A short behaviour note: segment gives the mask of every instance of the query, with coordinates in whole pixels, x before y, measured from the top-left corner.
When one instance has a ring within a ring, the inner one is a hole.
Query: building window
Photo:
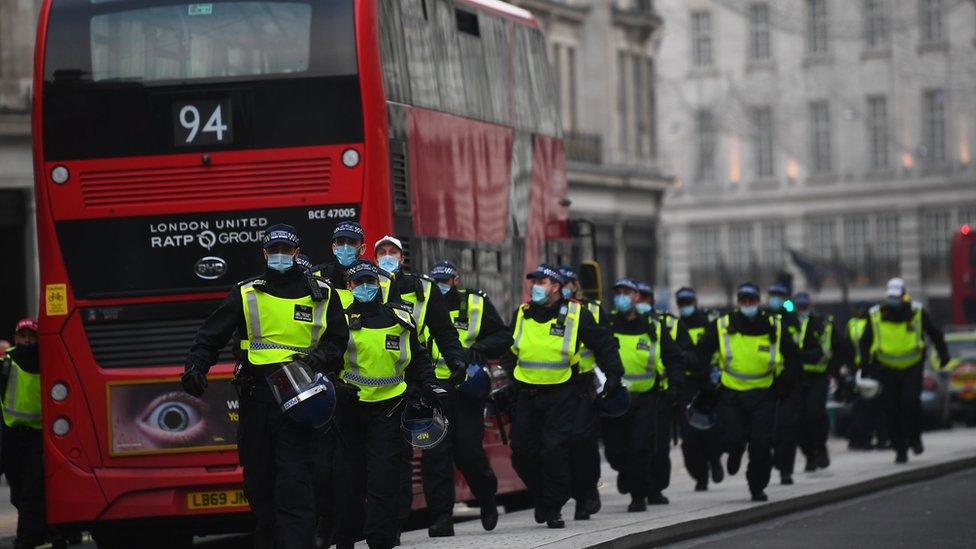
[[[832,262],[834,255],[835,241],[835,220],[832,218],[820,218],[807,221],[805,232],[805,249],[806,255],[823,267],[827,266]],[[825,269],[825,273],[828,273],[828,278],[832,276],[831,269]]]
[[[652,159],[657,159],[657,153],[656,116],[656,74],[654,62],[652,58],[647,58],[645,61],[648,81],[645,89],[647,105],[645,128],[647,133],[649,156]]]
[[[566,117],[568,128],[572,129],[576,129],[577,125],[577,78],[576,55],[576,46],[568,46],[566,49],[567,56],[566,63],[566,79],[568,91],[567,96],[567,102]]]
[[[627,68],[629,57],[625,52],[619,51],[617,62],[617,89],[618,95],[617,99],[618,107],[618,150],[625,159],[629,148],[628,130],[629,122],[627,94],[628,96],[628,81],[629,81]]]
[[[774,176],[773,159],[773,141],[774,135],[772,110],[770,106],[752,108],[752,121],[755,131],[755,137],[754,142],[756,175],[760,178],[768,178]]]
[[[631,56],[632,80],[632,99],[634,107],[634,115],[629,122],[633,126],[635,137],[634,158],[642,158],[646,157],[645,151],[646,143],[645,114],[647,105],[643,98],[649,86],[646,80],[645,69],[646,67],[640,56]]]
[[[694,11],[691,13],[692,27],[692,64],[697,67],[707,67],[712,65],[712,51],[711,22],[710,13],[706,11]]]
[[[867,124],[870,158],[870,169],[874,171],[883,171],[889,167],[889,155],[887,110],[886,97],[882,96],[869,96],[867,100]]]
[[[691,244],[689,261],[690,265],[691,284],[700,290],[721,288],[721,279],[719,271],[719,259],[718,242],[720,235],[718,225],[691,227],[690,234]]]
[[[755,267],[756,261],[753,251],[753,228],[751,224],[740,224],[730,226],[729,231],[728,265],[731,277],[738,281],[754,278],[757,270]]]
[[[874,281],[879,283],[892,277],[899,275],[901,271],[900,258],[900,230],[899,221],[900,215],[896,213],[878,215],[877,219],[875,240],[873,247],[876,256],[874,277]]]
[[[922,247],[921,258],[921,263],[923,279],[929,282],[948,282],[950,269],[950,257],[949,253],[952,235],[949,212],[941,210],[937,211],[923,212],[921,225],[922,233],[922,241],[926,244]]]
[[[886,9],[885,0],[864,0],[863,12],[864,18],[864,38],[867,49],[872,50],[883,49],[889,47],[890,37],[890,31]]]
[[[962,208],[958,211],[958,221],[957,225],[961,226],[964,225],[970,225],[972,229],[976,229],[976,205]]]
[[[768,60],[771,56],[769,6],[766,2],[754,3],[749,6],[749,47],[748,56],[751,61],[761,61]]]
[[[943,90],[937,89],[935,90],[926,90],[923,95],[923,138],[924,150],[922,155],[927,166],[931,168],[943,166],[946,161],[946,128],[944,94]]]
[[[921,7],[920,28],[922,41],[926,43],[936,43],[944,40],[944,35],[943,4],[942,0],[921,0]]]
[[[844,219],[843,246],[843,257],[844,265],[850,277],[847,283],[855,285],[864,286],[872,281],[871,243],[868,231],[868,218],[864,216],[857,216]]]
[[[807,54],[814,56],[820,56],[828,54],[828,30],[827,9],[826,0],[806,0],[806,16],[807,20],[806,29],[806,36]]]
[[[780,221],[762,222],[760,229],[760,255],[758,259],[761,275],[766,278],[755,282],[765,285],[772,282],[775,277],[784,269],[786,245],[785,236],[785,225]]]
[[[812,172],[816,174],[823,174],[828,173],[832,170],[829,104],[825,101],[810,102],[810,127],[811,161]]]
[[[696,178],[698,182],[714,182],[715,178],[716,144],[716,128],[713,113],[709,110],[704,109],[698,111],[696,117],[696,128],[698,144],[698,152]]]

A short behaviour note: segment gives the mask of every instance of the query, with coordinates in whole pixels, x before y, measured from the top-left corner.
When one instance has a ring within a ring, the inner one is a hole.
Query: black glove
[[[469,364],[487,365],[488,360],[482,352],[475,347],[471,347],[466,350],[466,362]]]
[[[621,387],[621,379],[615,376],[613,377],[608,377],[604,385],[602,390],[599,395],[600,398],[605,398],[612,394]]]
[[[433,405],[439,406],[441,410],[446,412],[449,408],[450,400],[450,393],[437,383],[428,383],[423,385],[422,390],[422,394],[423,398]]]
[[[198,366],[191,364],[187,364],[181,379],[182,386],[185,392],[197,398],[202,397],[208,385],[206,374],[206,370]]]
[[[665,398],[666,402],[669,406],[674,407],[678,405],[682,392],[681,388],[672,384],[665,392]]]
[[[462,359],[453,359],[448,361],[448,363],[451,373],[449,381],[453,386],[457,386],[466,379],[467,365]]]
[[[350,401],[354,401],[358,400],[358,394],[360,390],[358,386],[348,383],[341,379],[337,373],[333,372],[328,372],[326,376],[332,384],[335,390],[337,400]]]

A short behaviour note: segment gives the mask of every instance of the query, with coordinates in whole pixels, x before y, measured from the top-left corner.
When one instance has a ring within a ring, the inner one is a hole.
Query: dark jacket
[[[362,328],[382,329],[403,323],[394,312],[394,308],[399,308],[408,314],[412,307],[410,304],[397,300],[389,301],[385,304],[381,303],[379,296],[371,302],[365,303],[355,300],[348,310],[350,317],[350,325],[357,321]],[[436,383],[434,375],[430,353],[424,346],[420,344],[416,329],[411,323],[410,345],[411,355],[411,360],[404,370],[405,379],[411,384],[425,386]],[[343,345],[343,352],[347,349]]]
[[[935,347],[941,361],[944,365],[950,358],[942,330],[934,324],[927,310],[922,308],[922,329],[924,333]],[[913,314],[911,302],[903,302],[896,306],[881,304],[881,318],[886,321],[910,323]],[[874,335],[872,325],[869,319],[860,342],[862,361],[869,356],[871,362],[876,364],[870,353]],[[918,363],[924,362],[925,353]]]
[[[283,273],[268,269],[261,277],[244,280],[233,289],[199,329],[186,361],[187,367],[195,367],[206,373],[217,360],[219,352],[235,334],[243,340],[247,337],[242,298],[239,288],[243,284],[254,281],[261,291],[276,297],[292,299],[310,295],[309,281],[314,279],[306,275],[302,268],[297,265]],[[315,350],[305,359],[314,369],[328,372],[337,371],[341,368],[342,356],[348,342],[348,329],[339,298],[334,289],[329,288],[329,304],[326,311],[326,328]],[[244,352],[241,360],[246,370],[251,367]]]
[[[481,323],[481,328],[476,342],[470,348],[490,359],[497,359],[511,346],[512,340],[511,332],[503,322],[497,310],[484,292],[469,290],[463,290],[463,295],[466,300],[470,293],[477,293],[484,298],[484,306]],[[447,294],[443,294],[446,307],[450,311],[456,311],[460,309],[462,294],[457,288],[452,288]]]
[[[598,325],[593,316],[585,307],[581,307],[579,338],[576,351],[578,351],[580,342],[593,351],[597,364],[606,376],[622,379],[623,373],[623,367],[619,355],[619,345],[608,328]],[[558,317],[561,307],[566,303],[561,299],[549,307],[540,306],[532,303],[524,305],[526,318],[542,323],[547,323]],[[500,365],[508,374],[510,379],[514,379],[514,370],[517,358],[509,349],[501,356]],[[518,313],[517,309],[512,316],[510,337],[514,336],[515,323]]]
[[[662,326],[662,336],[659,343],[661,350],[661,356],[669,382],[669,387],[679,392],[684,384],[686,367],[684,354],[679,344],[672,338],[663,320],[638,314],[633,319],[629,319],[618,313],[612,316],[611,329],[613,334],[636,335],[647,333],[656,338],[656,334],[651,334],[652,327],[651,322],[659,322]]]
[[[428,301],[425,319],[426,327],[437,345],[438,349],[447,362],[449,368],[453,371],[456,364],[460,365],[464,364],[465,354],[458,338],[458,333],[451,319],[445,299],[437,287],[432,281],[431,290],[424,298]],[[391,286],[389,300],[401,300],[400,296],[414,292],[420,292],[420,277],[402,270],[395,275]]]
[[[684,357],[685,366],[687,374],[705,378],[709,377],[711,365],[711,358],[704,363],[700,363],[696,344],[692,341],[689,330],[699,328],[706,328],[710,321],[709,311],[696,308],[695,312],[688,316],[680,318],[678,333],[678,344]]]

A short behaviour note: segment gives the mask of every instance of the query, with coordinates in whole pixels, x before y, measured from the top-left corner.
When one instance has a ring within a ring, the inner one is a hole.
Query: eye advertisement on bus
[[[192,397],[182,390],[179,380],[158,381],[154,380],[131,383],[110,383],[108,387],[109,411],[110,454],[114,457],[136,455],[161,454],[235,449],[237,426],[239,420],[238,395],[230,379],[211,379],[207,393],[201,398]]]

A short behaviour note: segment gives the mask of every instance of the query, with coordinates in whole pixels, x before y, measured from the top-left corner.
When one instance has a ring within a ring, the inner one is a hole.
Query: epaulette
[[[260,287],[265,285],[266,281],[260,276],[255,276],[238,282],[238,287]]]
[[[385,304],[390,308],[399,309],[412,314],[412,308],[411,304],[400,301],[389,301]]]
[[[416,327],[409,306],[405,309],[396,303],[387,302],[385,305],[392,311],[401,325],[412,331],[416,331]]]
[[[474,294],[478,295],[483,298],[488,298],[488,296],[483,290],[479,289],[471,289],[465,288],[464,291],[469,294]]]

